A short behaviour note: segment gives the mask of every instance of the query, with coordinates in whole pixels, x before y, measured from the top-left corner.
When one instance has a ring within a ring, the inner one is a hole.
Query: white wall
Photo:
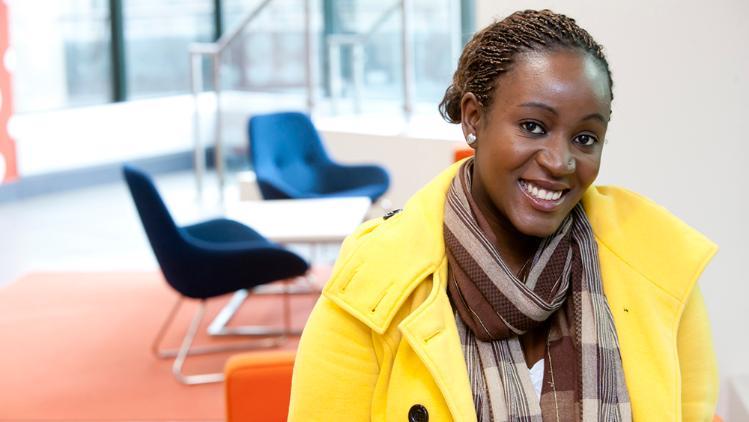
[[[453,138],[459,140],[455,142],[438,139],[409,138],[398,135],[382,135],[344,132],[340,131],[325,131],[325,135],[328,148],[334,156],[342,161],[354,163],[359,162],[368,162],[381,164],[389,171],[391,179],[391,186],[385,196],[392,204],[392,208],[402,208],[412,195],[452,163],[454,147],[461,139],[459,134]]]
[[[702,277],[701,283],[712,322],[721,376],[724,381],[738,374],[749,374],[747,327],[749,311],[744,299],[749,296],[749,273],[745,265],[749,252],[745,239],[749,236],[747,188],[749,148],[749,136],[743,125],[749,117],[749,24],[749,2],[742,0],[691,1],[594,1],[588,0],[499,2],[494,0],[477,0],[477,26],[482,27],[519,9],[549,8],[573,17],[606,48],[615,83],[613,113],[599,182],[632,188],[656,200],[718,243],[722,249]],[[724,390],[722,400],[730,394]],[[722,412],[727,403],[721,403]]]

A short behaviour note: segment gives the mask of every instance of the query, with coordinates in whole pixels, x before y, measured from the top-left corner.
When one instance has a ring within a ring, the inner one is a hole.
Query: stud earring
[[[473,133],[469,133],[466,137],[466,141],[469,147],[474,147],[477,140],[477,138],[475,134]]]

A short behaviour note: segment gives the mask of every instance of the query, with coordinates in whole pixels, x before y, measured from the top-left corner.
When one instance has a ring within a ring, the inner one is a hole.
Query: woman
[[[610,71],[600,45],[572,19],[546,10],[519,12],[478,32],[465,48],[440,108],[447,121],[461,124],[467,143],[475,149],[475,158],[453,165],[415,195],[401,213],[365,223],[345,242],[332,277],[311,316],[301,340],[293,380],[290,420],[463,421],[645,421],[710,420],[717,396],[717,377],[705,307],[695,280],[717,249],[711,242],[655,204],[624,189],[591,186],[598,173],[613,95]]]

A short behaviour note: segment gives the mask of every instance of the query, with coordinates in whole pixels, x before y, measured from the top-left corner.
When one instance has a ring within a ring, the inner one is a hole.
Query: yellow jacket
[[[407,421],[417,405],[425,407],[430,421],[476,421],[476,417],[464,358],[445,284],[447,269],[442,230],[445,195],[458,166],[454,164],[416,194],[401,212],[388,219],[379,218],[363,224],[344,244],[332,277],[312,312],[301,339],[293,376],[289,421]],[[711,421],[717,397],[717,374],[709,324],[696,280],[717,249],[712,242],[649,200],[619,188],[592,187],[582,200],[597,240],[604,288],[617,328],[625,376],[635,421]]]

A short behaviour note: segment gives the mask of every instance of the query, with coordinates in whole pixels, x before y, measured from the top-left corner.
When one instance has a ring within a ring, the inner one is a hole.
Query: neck
[[[486,220],[497,242],[497,247],[506,265],[517,274],[528,260],[534,255],[541,241],[540,238],[524,234],[517,230],[509,219],[496,207],[486,191],[476,173],[474,172],[471,187],[471,196]]]

